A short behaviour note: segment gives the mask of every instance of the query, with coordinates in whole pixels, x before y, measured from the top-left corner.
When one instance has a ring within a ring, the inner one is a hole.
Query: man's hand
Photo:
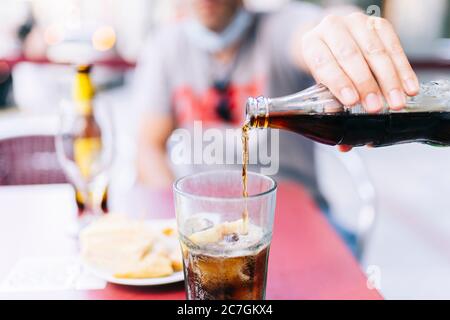
[[[360,12],[342,16],[330,15],[324,18],[320,24],[306,33],[302,39],[302,58],[317,82],[326,85],[337,98],[344,104],[350,106],[360,102],[368,112],[378,112],[383,108],[383,95],[391,109],[398,110],[405,106],[406,100],[405,94],[412,96],[417,94],[419,90],[418,79],[410,65],[399,40],[391,24],[383,18],[368,16]]]

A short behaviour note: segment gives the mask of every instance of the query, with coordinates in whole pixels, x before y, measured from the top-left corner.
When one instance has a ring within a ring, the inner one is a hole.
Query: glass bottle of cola
[[[341,104],[326,87],[320,84],[292,95],[275,98],[260,97],[248,99],[246,108],[247,124],[250,128],[275,128],[293,131],[320,143],[331,145],[347,145],[354,146],[371,145],[376,147],[411,142],[420,142],[437,146],[450,146],[450,81],[440,80],[421,84],[420,93],[416,96],[407,98],[406,107],[399,111],[388,110],[387,104],[381,113],[374,114],[365,112],[361,105],[349,107]]]

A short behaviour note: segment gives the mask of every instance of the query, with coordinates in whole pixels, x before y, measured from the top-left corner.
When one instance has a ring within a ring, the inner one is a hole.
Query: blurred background
[[[185,0],[179,0],[37,0],[33,1],[1,0],[0,5],[0,185],[34,183],[65,182],[64,177],[48,143],[41,141],[34,142],[35,153],[27,153],[28,160],[32,160],[33,170],[47,173],[42,181],[39,175],[22,178],[28,164],[11,160],[6,154],[9,147],[1,143],[17,137],[55,134],[59,124],[59,107],[63,99],[70,99],[74,70],[72,63],[96,62],[92,77],[98,91],[97,97],[113,110],[116,146],[110,189],[111,209],[120,210],[120,197],[135,184],[136,124],[139,114],[132,106],[132,92],[135,64],[145,40],[153,34],[157,28],[183,19],[188,14]],[[377,217],[366,246],[361,265],[363,270],[377,265],[381,271],[381,292],[387,298],[450,298],[450,190],[449,149],[410,144],[386,148],[357,150],[376,193]],[[369,14],[380,14],[392,22],[400,36],[411,62],[421,81],[436,79],[450,79],[450,4],[448,0],[387,0],[383,1],[357,0],[309,1],[325,6],[348,4],[358,5]],[[318,173],[323,191],[342,222],[354,219],[346,213],[352,211],[352,196],[345,192],[355,186],[345,187],[346,176],[341,176],[352,159],[350,155],[334,155],[318,150]],[[275,10],[290,0],[247,0],[245,5],[257,11]],[[344,196],[350,201],[339,201]]]

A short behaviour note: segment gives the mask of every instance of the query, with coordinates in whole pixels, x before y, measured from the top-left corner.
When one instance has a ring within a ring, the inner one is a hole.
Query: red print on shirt
[[[174,90],[172,103],[174,110],[176,119],[178,126],[186,126],[190,125],[195,121],[203,121],[203,123],[211,126],[223,124],[224,120],[217,113],[217,107],[222,95],[216,89],[212,88],[200,93],[196,92],[189,86],[181,86]],[[241,124],[244,119],[245,111],[245,105],[246,99],[250,96],[256,96],[262,94],[263,84],[263,80],[257,79],[249,83],[242,85],[238,85],[231,83],[228,89],[227,94],[230,101],[230,109],[232,116],[232,124],[237,125]]]

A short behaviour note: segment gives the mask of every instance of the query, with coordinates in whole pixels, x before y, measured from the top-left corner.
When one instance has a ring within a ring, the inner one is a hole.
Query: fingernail
[[[409,94],[410,93],[414,93],[420,90],[419,89],[419,88],[416,81],[412,79],[408,79],[404,81],[405,86]]]
[[[375,112],[379,111],[382,107],[382,101],[379,95],[374,93],[371,93],[366,96],[365,101],[366,106],[367,110],[371,112]]]
[[[395,108],[400,108],[405,106],[406,100],[405,96],[401,91],[397,89],[394,89],[390,91],[389,96],[390,107]]]
[[[356,103],[358,99],[358,95],[357,94],[354,90],[348,87],[346,87],[341,90],[341,94],[343,99],[344,104],[348,105],[352,105]]]

